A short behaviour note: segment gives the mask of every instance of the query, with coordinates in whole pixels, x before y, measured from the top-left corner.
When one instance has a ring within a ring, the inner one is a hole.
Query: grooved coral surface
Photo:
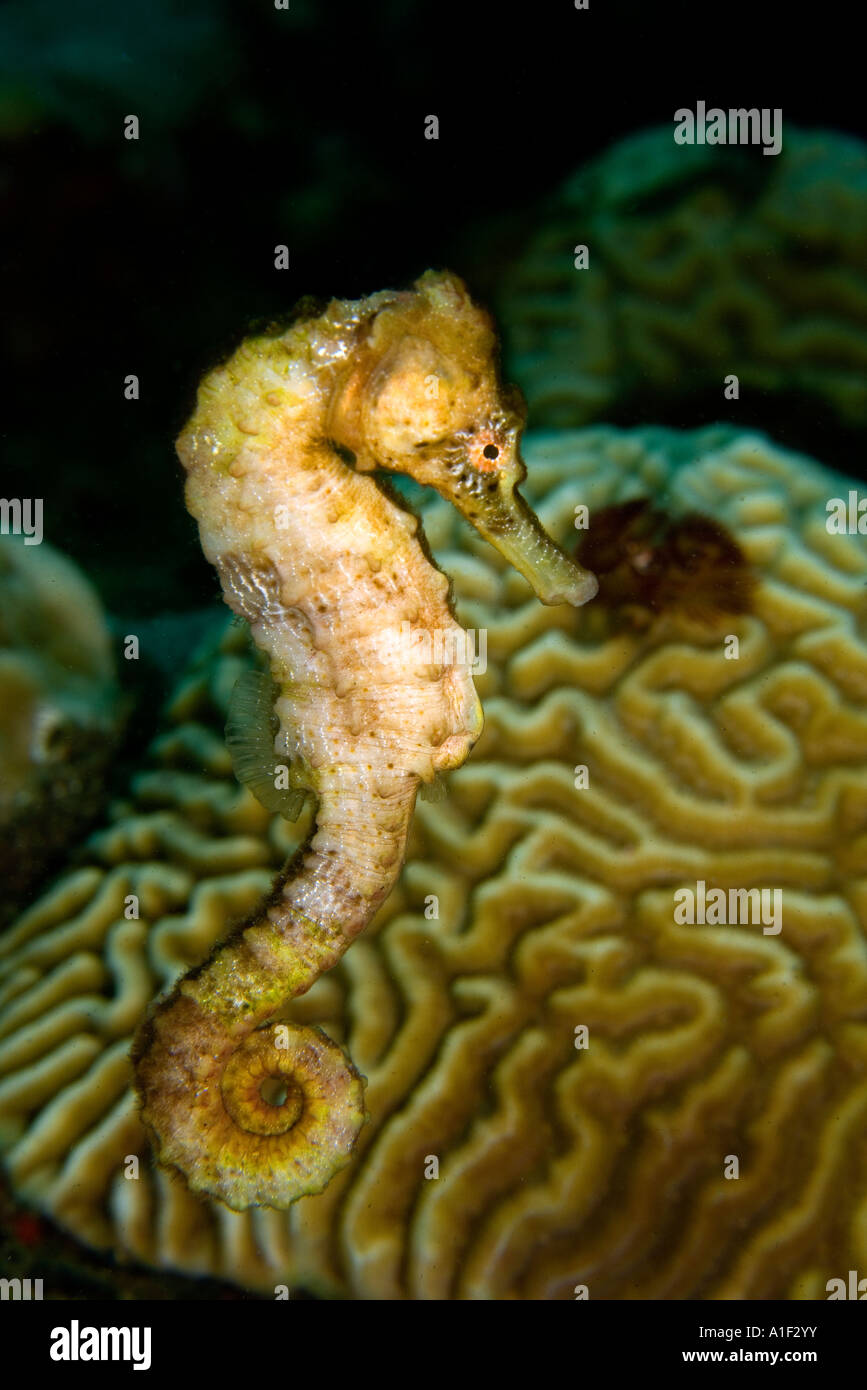
[[[506,329],[506,374],[521,382],[535,425],[582,425],[633,399],[651,402],[657,417],[666,399],[709,390],[722,394],[725,376],[736,373],[741,387],[821,404],[848,426],[867,423],[867,148],[860,140],[836,133],[799,131],[785,124],[781,154],[765,157],[757,150],[703,145],[677,146],[670,126],[627,137],[567,181],[553,198],[541,224],[503,278],[496,306]],[[574,247],[584,244],[589,249],[589,269],[574,268]]]
[[[867,554],[864,537],[828,535],[824,502],[846,494],[847,482],[757,436],[719,428],[692,435],[603,429],[530,437],[526,491],[557,540],[569,542],[575,504],[599,507],[644,494],[674,511],[698,509],[730,528],[758,576],[752,613],[713,631],[662,618],[645,633],[622,632],[598,609],[548,608],[441,502],[424,510],[432,550],[454,582],[460,621],[487,634],[487,670],[476,677],[487,725],[467,765],[449,776],[446,800],[418,805],[402,880],[368,931],[286,1016],[323,1024],[366,1074],[370,1119],[351,1164],[323,1192],[281,1212],[238,1213],[191,1196],[181,1181],[153,1168],[130,1094],[129,1039],[148,1001],[255,905],[288,847],[307,831],[309,808],[294,828],[271,817],[234,783],[220,731],[230,690],[247,657],[237,626],[182,684],[131,796],[63,878],[0,940],[0,1144],[16,1190],[86,1242],[162,1267],[210,1273],[268,1293],[282,1283],[349,1297],[430,1299],[571,1299],[579,1283],[595,1298],[824,1298],[826,1280],[867,1264]],[[676,925],[673,894],[702,880],[711,888],[780,888],[783,925]],[[139,897],[139,920],[123,915],[129,894]],[[590,785],[576,789],[574,768],[586,764]],[[736,660],[723,654],[730,635],[740,639]]]

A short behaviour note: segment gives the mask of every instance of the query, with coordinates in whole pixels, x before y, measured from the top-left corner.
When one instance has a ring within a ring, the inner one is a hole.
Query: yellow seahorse
[[[482,727],[482,713],[467,664],[417,667],[400,638],[408,632],[463,638],[451,611],[448,580],[425,552],[415,515],[369,475],[373,468],[401,471],[446,497],[526,576],[543,602],[582,604],[596,592],[596,580],[555,546],[515,488],[526,474],[518,446],[524,417],[521,397],[498,382],[494,326],[454,275],[428,271],[409,292],[383,292],[357,302],[334,301],[317,317],[299,318],[281,334],[247,339],[227,363],[204,378],[193,417],[177,442],[187,475],[186,502],[199,524],[203,552],[218,570],[226,603],[247,621],[275,685],[274,765],[290,793],[314,792],[318,805],[314,834],[279,874],[271,898],[151,1011],[132,1047],[142,1115],[153,1134],[158,1161],[181,1170],[193,1190],[208,1192],[238,1211],[254,1204],[285,1208],[299,1197],[322,1190],[348,1158],[365,1117],[362,1081],[341,1049],[320,1030],[272,1021],[290,997],[304,993],[367,925],[400,874],[417,789],[465,760]]]

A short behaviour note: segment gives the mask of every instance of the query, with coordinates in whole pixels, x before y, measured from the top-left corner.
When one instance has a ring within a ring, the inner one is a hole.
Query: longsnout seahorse
[[[444,495],[529,581],[542,602],[582,604],[596,593],[596,578],[557,548],[515,488],[526,474],[518,446],[524,419],[521,397],[499,383],[493,324],[453,274],[426,272],[409,292],[382,292],[357,302],[332,301],[319,316],[300,316],[283,332],[250,338],[200,385],[195,412],[176,445],[185,470],[187,508],[198,521],[203,552],[218,571],[226,603],[247,622],[270,671],[267,745],[291,795],[315,794],[318,812],[312,837],[283,868],[266,903],[152,1009],[133,1045],[138,1095],[159,1162],[181,1170],[193,1190],[211,1194],[236,1210],[259,1204],[279,1208],[323,1188],[348,1159],[365,1118],[363,1082],[342,1049],[317,1028],[278,1022],[281,1009],[336,963],[387,897],[400,871],[418,786],[463,763],[482,728],[482,710],[467,665],[416,666],[400,633],[464,637],[451,611],[448,582],[419,539],[418,518],[371,475],[374,469],[402,472]]]

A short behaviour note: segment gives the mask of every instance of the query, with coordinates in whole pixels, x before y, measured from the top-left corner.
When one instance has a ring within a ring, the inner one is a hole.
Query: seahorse
[[[258,1204],[280,1209],[323,1188],[349,1159],[365,1118],[363,1081],[345,1052],[319,1029],[279,1021],[280,1010],[335,964],[383,903],[400,872],[418,788],[463,763],[482,729],[482,710],[467,664],[419,666],[400,637],[421,632],[447,639],[464,636],[453,615],[448,578],[431,559],[410,506],[372,470],[403,472],[447,498],[529,581],[542,602],[581,605],[596,593],[596,578],[554,545],[516,488],[527,473],[518,448],[525,415],[520,394],[499,382],[494,324],[452,273],[427,271],[411,289],[304,309],[286,327],[247,339],[228,361],[203,379],[192,417],[176,443],[186,474],[186,504],[198,523],[203,553],[216,568],[228,607],[247,621],[274,685],[264,707],[277,729],[266,734],[295,812],[305,791],[317,798],[315,827],[308,841],[281,870],[268,900],[154,1006],[133,1043],[139,1105],[159,1163],[182,1172],[192,1190],[210,1194],[237,1211]],[[244,698],[261,706],[261,690]]]

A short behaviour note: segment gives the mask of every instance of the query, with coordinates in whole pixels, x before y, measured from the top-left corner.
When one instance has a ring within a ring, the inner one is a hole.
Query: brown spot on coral
[[[576,552],[581,564],[596,573],[599,580],[597,607],[609,609],[617,622],[637,628],[647,627],[655,615],[679,613],[702,624],[713,625],[723,617],[742,615],[750,610],[754,579],[742,550],[723,525],[696,512],[675,518],[652,506],[648,498],[640,498],[596,510],[591,514],[589,530],[579,540]]]

